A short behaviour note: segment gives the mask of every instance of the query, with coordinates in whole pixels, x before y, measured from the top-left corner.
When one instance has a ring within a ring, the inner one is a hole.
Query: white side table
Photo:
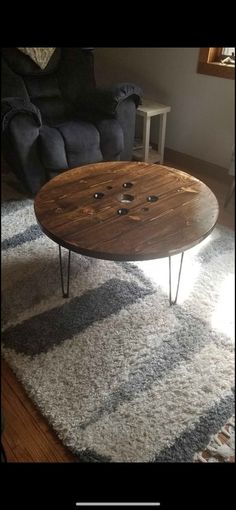
[[[167,118],[167,114],[171,109],[172,107],[161,104],[149,99],[143,99],[143,104],[138,107],[136,114],[143,117],[143,148],[139,149],[133,151],[133,157],[135,160],[139,160],[152,163],[157,162],[163,163],[165,142],[166,124]],[[151,149],[149,148],[150,138],[150,132],[151,118],[160,114],[160,121],[158,143],[158,150]]]

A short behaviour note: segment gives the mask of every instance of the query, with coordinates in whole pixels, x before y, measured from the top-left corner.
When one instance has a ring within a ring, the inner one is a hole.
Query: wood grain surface
[[[2,379],[1,398],[5,423],[2,438],[3,445],[6,453],[8,463],[15,462],[74,462],[76,458],[60,441],[49,424],[27,395],[25,391],[6,362],[1,360]]]
[[[185,172],[160,165],[141,162],[105,162],[79,167],[62,173],[43,186],[35,198],[35,212],[37,220],[45,234],[57,243],[75,252],[92,257],[115,260],[145,260],[164,257],[181,252],[197,244],[207,236],[215,226],[219,212],[218,202],[214,194],[204,183]]]

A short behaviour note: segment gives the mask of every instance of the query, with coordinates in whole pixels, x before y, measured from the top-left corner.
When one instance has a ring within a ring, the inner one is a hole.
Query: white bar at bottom
[[[160,506],[160,502],[114,502],[83,502],[85,503],[80,502],[76,502],[76,506],[135,506],[144,507],[146,506],[151,507]]]

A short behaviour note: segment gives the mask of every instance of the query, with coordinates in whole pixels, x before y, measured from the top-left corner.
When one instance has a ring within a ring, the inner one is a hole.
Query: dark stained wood
[[[199,180],[184,172],[160,165],[138,162],[106,162],[76,168],[59,175],[47,183],[38,193],[35,200],[35,213],[42,230],[54,241],[71,250],[92,257],[115,260],[142,260],[164,257],[184,251],[203,240],[213,229],[217,221],[219,210],[217,199],[209,188]],[[126,209],[128,214],[122,215],[118,214],[119,209]],[[147,201],[150,196],[159,198],[153,202]],[[124,187],[124,183],[132,183],[131,187]],[[99,193],[103,194],[102,198],[95,198]]]
[[[17,380],[14,374],[6,362],[3,359],[1,365],[2,372],[1,381],[2,385],[1,392],[1,403],[4,415],[4,420],[5,424],[2,439],[8,462],[74,462],[75,458],[72,454],[61,442],[56,436],[47,422],[27,396],[23,388]]]

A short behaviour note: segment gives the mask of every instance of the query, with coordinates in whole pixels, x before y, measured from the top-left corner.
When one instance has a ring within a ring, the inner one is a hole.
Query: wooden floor
[[[73,462],[73,455],[66,449],[55,435],[46,421],[28,398],[21,384],[17,382],[16,378],[12,371],[4,360],[2,360],[2,407],[5,425],[2,441],[8,462]]]
[[[2,441],[8,461],[13,462],[74,462],[75,458],[62,444],[56,436],[48,424],[27,396],[23,388],[16,378],[12,371],[4,360],[2,360],[2,408],[5,421],[5,426]],[[191,173],[204,182],[212,189],[218,199],[220,207],[220,213],[218,222],[232,229],[235,229],[235,213],[234,215],[235,202],[234,195],[225,209],[223,206],[229,184],[211,177],[191,172]],[[187,171],[184,167],[180,169]],[[175,166],[170,163],[169,166]]]

